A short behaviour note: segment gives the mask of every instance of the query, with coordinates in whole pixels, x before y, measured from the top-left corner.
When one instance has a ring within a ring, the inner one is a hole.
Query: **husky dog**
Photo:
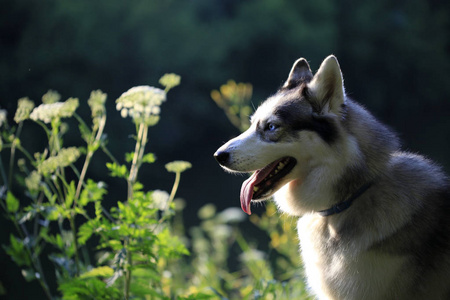
[[[246,213],[251,214],[251,202],[261,201],[272,196],[281,212],[300,217],[297,227],[308,286],[318,299],[355,299],[359,300],[378,299],[450,299],[450,181],[438,166],[422,156],[400,151],[399,141],[393,132],[374,118],[367,110],[346,96],[341,72],[337,59],[330,55],[323,62],[314,77],[306,60],[302,58],[295,62],[287,80],[277,93],[266,100],[252,116],[250,128],[218,149],[214,156],[221,166],[231,172],[253,172],[250,178],[243,183],[240,196],[241,206]]]

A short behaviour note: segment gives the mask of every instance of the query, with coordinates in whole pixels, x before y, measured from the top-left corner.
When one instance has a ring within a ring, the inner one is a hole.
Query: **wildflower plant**
[[[59,294],[64,299],[104,299],[159,298],[195,299],[205,297],[200,294],[183,296],[172,294],[163,279],[171,262],[181,256],[189,253],[184,245],[172,232],[170,221],[175,214],[175,195],[180,182],[181,173],[192,166],[187,162],[176,161],[167,165],[168,172],[175,172],[175,183],[170,193],[161,190],[145,191],[143,184],[138,181],[139,170],[143,165],[155,162],[155,155],[145,152],[149,128],[158,123],[162,103],[166,100],[168,91],[180,82],[179,76],[171,74],[163,77],[161,83],[165,89],[147,86],[134,87],[120,96],[116,101],[116,107],[122,116],[131,118],[136,127],[134,152],[125,154],[125,163],[120,163],[107,149],[104,131],[107,117],[105,106],[107,95],[99,90],[92,92],[87,102],[91,110],[91,119],[88,123],[76,113],[80,101],[75,97],[61,102],[61,95],[54,91],[48,91],[42,98],[43,103],[37,106],[27,98],[20,98],[14,118],[16,126],[9,127],[6,118],[6,111],[0,110],[1,149],[0,170],[2,181],[0,188],[0,205],[7,217],[15,225],[15,232],[10,234],[10,243],[2,247],[21,270],[25,280],[38,280],[48,299],[55,299]],[[111,176],[123,179],[127,184],[127,193],[118,198],[117,204],[108,210],[103,202],[108,192],[108,182],[96,181],[89,177],[89,169],[93,156],[102,151],[111,161],[106,166]],[[48,144],[39,152],[31,154],[22,144],[19,138],[26,122],[35,122],[44,130]],[[64,119],[76,120],[84,146],[67,146],[63,134],[70,129]],[[58,285],[58,292],[51,290],[42,263],[43,249],[53,263]],[[9,157],[9,173],[2,162],[5,157]],[[94,249],[90,248],[89,241],[98,245]],[[98,258],[92,261],[88,252]],[[186,294],[184,289],[179,294]],[[14,167],[17,160],[18,168]]]
[[[245,131],[250,126],[249,117],[252,112],[250,104],[251,96],[252,98],[253,89],[252,85],[248,83],[237,83],[230,79],[227,83],[222,85],[219,90],[213,90],[210,96],[214,101],[225,113],[231,123],[241,131]]]

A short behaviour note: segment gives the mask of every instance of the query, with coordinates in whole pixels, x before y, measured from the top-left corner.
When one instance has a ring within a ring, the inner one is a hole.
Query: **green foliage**
[[[10,245],[8,246],[4,246],[4,248],[7,254],[11,256],[11,257],[15,262],[18,266],[27,266],[27,267],[31,265],[30,257],[28,255],[25,248],[24,241],[18,239],[13,235],[11,233],[10,238]]]
[[[6,197],[6,201],[7,211],[11,213],[16,213],[19,208],[19,202],[17,198],[9,191],[8,192]]]
[[[161,81],[166,87],[166,91],[150,87],[132,89],[120,97],[118,110],[126,109],[136,125],[136,151],[126,154],[126,164],[120,164],[106,148],[103,133],[106,120],[105,100],[107,95],[99,91],[93,91],[88,101],[91,110],[92,125],[88,126],[76,113],[79,101],[73,97],[59,103],[60,95],[52,90],[43,96],[43,104],[36,107],[26,97],[19,100],[15,120],[18,124],[17,129],[2,125],[2,135],[7,137],[3,150],[10,148],[12,166],[17,150],[29,161],[20,160],[20,173],[15,174],[11,168],[8,178],[2,169],[3,181],[11,188],[14,177],[26,192],[15,195],[9,187],[1,197],[0,202],[4,212],[15,226],[20,238],[10,234],[10,244],[4,247],[5,251],[20,268],[26,281],[38,280],[49,299],[54,299],[54,291],[50,290],[41,261],[42,248],[50,249],[49,259],[53,264],[58,283],[58,289],[63,299],[123,299],[153,297],[166,299],[167,290],[162,288],[162,274],[169,263],[190,254],[184,244],[173,232],[171,221],[175,213],[174,197],[180,181],[180,173],[192,166],[186,162],[170,163],[169,171],[177,173],[171,195],[163,191],[145,191],[143,186],[138,180],[138,171],[143,163],[150,164],[157,160],[154,154],[145,152],[148,127],[157,124],[149,119],[152,115],[159,115],[159,107],[166,98],[167,91],[179,83],[179,76],[172,74],[163,77]],[[123,200],[108,210],[103,207],[102,201],[108,190],[107,183],[89,178],[88,169],[93,156],[101,148],[113,161],[106,165],[111,177],[118,177],[127,182],[128,190]],[[42,127],[48,139],[48,144],[43,151],[32,156],[20,144],[19,136],[26,120],[32,120]],[[61,118],[74,118],[78,123],[82,140],[86,143],[85,147],[64,147],[64,135],[67,125],[61,122]],[[91,262],[85,251],[94,251],[102,254],[100,258]],[[83,156],[85,161],[80,171],[75,163]],[[92,249],[89,241],[98,245]]]
[[[116,163],[107,163],[106,165],[107,167],[110,171],[110,176],[115,177],[123,178],[127,178],[128,176],[128,171],[126,165],[119,165]]]

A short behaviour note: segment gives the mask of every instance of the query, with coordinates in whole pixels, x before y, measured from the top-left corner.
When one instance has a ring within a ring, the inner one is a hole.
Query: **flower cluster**
[[[156,208],[160,210],[165,210],[168,206],[169,199],[169,195],[166,191],[160,190],[154,190],[152,193],[152,198],[153,202],[151,206],[151,208]]]
[[[164,76],[160,78],[159,83],[165,87],[166,88],[166,92],[172,88],[180,84],[180,76],[173,73],[169,73],[171,74],[165,74]]]
[[[79,104],[79,100],[76,98],[70,98],[64,102],[58,102],[47,104],[42,104],[35,108],[30,115],[30,118],[36,121],[39,120],[45,123],[50,123],[53,119],[60,118],[70,117],[73,115]]]
[[[147,86],[138,86],[132,88],[120,96],[116,101],[116,106],[117,110],[121,111],[121,116],[124,117],[131,116],[136,124],[144,123],[149,126],[155,125],[159,120],[160,106],[166,99],[166,93],[162,90],[158,88]]]
[[[14,117],[14,122],[19,123],[29,118],[31,112],[34,108],[35,106],[34,102],[29,99],[28,97],[23,97],[25,98],[20,98],[18,101],[18,107]]]
[[[47,93],[42,96],[42,102],[45,104],[50,104],[58,102],[60,100],[61,96],[57,91],[49,90]]]
[[[3,123],[6,123],[7,121],[7,111],[4,109],[0,109],[0,127],[2,127]]]
[[[52,173],[59,167],[63,168],[68,166],[77,160],[80,155],[80,151],[75,147],[65,148],[61,149],[57,155],[50,157],[41,163],[38,167],[39,173],[44,174]]]
[[[39,186],[41,181],[41,175],[36,171],[32,171],[26,179],[25,177],[25,184],[28,190],[32,192],[37,191],[39,190]]]
[[[183,172],[188,169],[192,167],[191,163],[190,163],[186,161],[174,161],[165,165],[166,168],[168,172],[179,173]]]
[[[248,250],[244,252],[239,256],[240,260],[247,263],[249,262],[260,261],[265,259],[266,257],[266,253],[262,251],[255,249],[248,249]]]
[[[107,96],[107,94],[102,92],[101,90],[91,91],[90,97],[88,100],[88,105],[90,106],[92,114],[92,118],[96,118],[100,117],[105,114],[106,110],[105,109],[105,104]]]
[[[222,85],[219,90],[213,90],[210,95],[217,105],[224,110],[227,116],[234,126],[244,132],[250,125],[249,116],[252,112],[252,108],[250,106],[250,100],[252,96],[252,85],[247,83],[237,83],[230,79],[226,84]]]

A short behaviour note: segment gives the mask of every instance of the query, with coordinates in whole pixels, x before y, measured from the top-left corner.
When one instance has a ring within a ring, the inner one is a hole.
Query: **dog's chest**
[[[312,216],[305,216],[300,219],[298,225],[301,253],[309,286],[319,299],[387,299],[386,291],[390,290],[398,273],[405,262],[404,258],[390,256],[373,251],[368,251],[358,248],[358,235],[352,243],[343,243],[334,240],[336,237],[334,232],[319,218]],[[386,294],[379,294],[382,290]]]

